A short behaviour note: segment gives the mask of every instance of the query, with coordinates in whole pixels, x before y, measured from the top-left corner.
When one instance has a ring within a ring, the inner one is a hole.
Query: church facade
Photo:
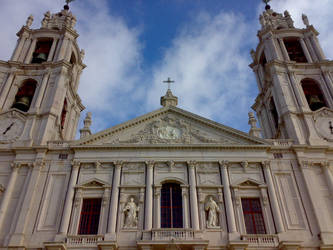
[[[333,249],[333,62],[326,59],[317,38],[318,33],[303,14],[304,28],[295,28],[291,17],[287,11],[283,14],[274,12],[268,5],[260,18],[261,28],[258,32],[259,44],[251,53],[253,60],[250,66],[256,75],[259,93],[252,108],[256,111],[261,129],[256,126],[257,122],[253,113],[249,113],[250,130],[248,134],[223,125],[178,108],[178,100],[169,89],[161,99],[162,108],[95,134],[90,132],[91,114],[87,113],[79,140],[75,138],[80,113],[84,108],[77,93],[81,73],[84,69],[84,51],[79,49],[75,27],[76,19],[66,4],[62,11],[54,14],[46,12],[40,29],[30,29],[34,17],[28,17],[27,22],[17,34],[19,39],[11,59],[0,64],[0,249],[46,249],[50,250],[81,249],[123,250],[128,249],[158,250],[163,249],[201,250],[234,249],[279,249],[283,250],[310,249]]]

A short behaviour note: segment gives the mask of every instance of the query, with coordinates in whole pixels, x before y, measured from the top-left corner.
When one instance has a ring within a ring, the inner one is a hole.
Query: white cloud
[[[234,123],[243,118],[247,119],[247,113],[253,100],[254,96],[249,95],[253,78],[251,71],[248,67],[249,61],[249,42],[254,40],[255,37],[249,39],[249,31],[250,24],[246,24],[243,17],[237,14],[222,12],[215,16],[212,16],[207,13],[202,13],[192,22],[182,29],[178,36],[173,42],[172,46],[166,50],[164,59],[160,65],[156,67],[153,79],[154,85],[148,96],[148,105],[151,106],[157,103],[157,97],[165,93],[166,87],[162,88],[160,82],[169,76],[177,80],[172,88],[174,94],[178,96],[181,107],[192,112],[217,120],[226,124],[232,124],[239,128],[243,125]]]

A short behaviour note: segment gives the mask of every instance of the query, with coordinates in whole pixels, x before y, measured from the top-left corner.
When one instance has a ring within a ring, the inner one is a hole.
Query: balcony
[[[259,235],[256,234],[252,235],[242,235],[241,237],[242,241],[243,241],[248,243],[250,247],[277,247],[279,244],[278,236],[276,235],[268,235],[262,234],[264,235],[257,234]]]
[[[104,241],[104,236],[98,235],[76,235],[72,236],[68,236],[67,239],[66,244],[67,242],[67,246],[74,247],[86,247],[97,246],[97,243],[103,241]]]
[[[154,229],[156,230],[152,230],[152,240],[155,241],[161,241],[180,240],[192,240],[196,237],[193,236],[195,235],[193,230],[189,229]]]

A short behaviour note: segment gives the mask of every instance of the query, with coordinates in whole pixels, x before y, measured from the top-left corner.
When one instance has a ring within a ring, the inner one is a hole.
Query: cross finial
[[[65,0],[66,4],[64,7],[65,10],[69,10],[69,3],[73,2],[75,0]]]
[[[169,76],[168,79],[162,82],[167,83],[168,83],[168,90],[170,90],[171,84],[172,83],[176,82],[172,80],[171,80]]]
[[[262,1],[266,4],[265,8],[266,10],[270,9],[270,5],[268,3],[272,0],[264,0]]]

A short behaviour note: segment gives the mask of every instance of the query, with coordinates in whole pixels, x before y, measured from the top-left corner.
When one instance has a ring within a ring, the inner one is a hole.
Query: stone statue
[[[126,205],[123,210],[123,211],[125,215],[125,219],[124,228],[136,228],[138,223],[137,212],[139,211],[139,207],[135,204],[134,199],[135,198],[131,197],[129,202]]]
[[[26,23],[26,27],[29,28],[30,28],[32,24],[34,19],[32,15],[30,15],[27,19]]]
[[[220,210],[218,206],[211,196],[210,196],[208,201],[206,202],[205,207],[205,211],[209,212],[208,213],[208,217],[206,222],[207,228],[218,228],[218,212],[220,212]]]
[[[309,21],[307,15],[303,14],[302,15],[302,19],[305,26],[306,24],[306,27],[309,27],[310,26]]]

